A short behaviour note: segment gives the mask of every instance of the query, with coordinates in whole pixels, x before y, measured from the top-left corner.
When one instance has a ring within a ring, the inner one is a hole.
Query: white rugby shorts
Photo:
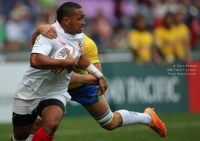
[[[36,111],[35,111],[40,102],[47,99],[56,99],[61,101],[64,104],[65,108],[67,103],[71,98],[72,97],[67,97],[61,94],[57,94],[49,96],[45,95],[41,95],[32,90],[31,87],[27,86],[26,86],[21,82],[18,87],[17,92],[15,94],[12,110],[12,112],[16,113],[21,115],[32,114],[33,111],[38,112]]]

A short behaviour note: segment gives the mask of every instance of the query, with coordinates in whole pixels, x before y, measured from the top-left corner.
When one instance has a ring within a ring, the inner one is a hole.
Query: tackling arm
[[[71,78],[70,77],[70,82],[76,82],[83,83],[89,85],[99,85],[99,81],[97,77],[92,74],[82,75],[83,74],[78,74],[74,72],[73,71]],[[94,65],[99,71],[103,71],[101,69],[101,65],[99,62],[98,64],[94,64]]]
[[[48,25],[40,25],[33,34],[32,37],[32,44],[33,46],[38,35],[42,34],[44,36],[50,39],[56,38],[57,36],[55,27],[52,26],[47,24]]]
[[[79,68],[83,69],[87,71],[88,71],[88,73],[92,74],[97,77],[99,82],[101,94],[104,94],[108,87],[106,80],[103,74],[91,63],[90,62],[84,55],[82,55],[79,60],[78,63]]]
[[[40,33],[38,30],[38,28],[32,35],[32,43],[31,41],[33,47],[34,44],[36,39]]]
[[[91,74],[84,75],[75,73],[76,72],[73,72],[71,78],[70,79],[70,83],[75,82],[83,83],[89,85],[99,85],[98,79],[93,75]]]

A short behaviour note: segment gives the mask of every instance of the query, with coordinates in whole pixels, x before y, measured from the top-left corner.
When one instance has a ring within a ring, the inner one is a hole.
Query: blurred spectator
[[[134,42],[139,42],[136,44],[140,44],[140,33],[142,37],[148,35],[145,33],[152,34],[147,31],[152,31],[156,27],[154,34],[155,45],[161,55],[166,62],[171,63],[176,61],[181,62],[189,58],[189,52],[187,49],[191,43],[191,47],[194,52],[199,48],[200,40],[200,0],[95,0],[73,0],[73,2],[79,3],[83,8],[86,14],[85,18],[86,22],[86,26],[84,28],[84,33],[91,37],[94,40],[98,47],[99,53],[107,53],[110,51],[122,52],[127,51],[128,45],[129,43],[126,38],[128,33],[133,38],[138,34]],[[20,51],[25,50],[30,51],[30,47],[31,36],[34,29],[36,27],[43,24],[52,24],[54,21],[55,12],[58,6],[67,0],[8,0],[6,1],[0,1],[0,4],[4,6],[3,12],[0,7],[0,50],[11,51]],[[135,48],[136,57],[137,62],[146,62],[147,58],[155,59],[155,51],[152,52],[152,46],[148,47],[139,47],[133,45],[130,47]],[[145,29],[143,30],[139,29],[141,25],[138,21],[132,21],[132,18],[140,12],[144,17]],[[175,15],[174,19],[175,23],[174,28],[171,28],[171,18],[165,17],[169,11],[170,12]],[[132,23],[133,22],[136,28],[130,32]],[[176,14],[180,9],[184,15]],[[182,18],[184,19],[180,23],[175,21]],[[190,44],[188,43],[189,37],[188,36],[190,31]],[[186,24],[189,28],[189,32],[187,30]],[[141,51],[136,51],[140,48],[142,48]],[[141,41],[142,44],[147,41]],[[176,35],[178,39],[174,39]]]
[[[54,6],[56,4],[56,0],[39,0],[40,3],[47,6]]]
[[[115,2],[115,15],[117,19],[117,21],[115,25],[118,28],[129,28],[131,25],[131,20],[130,20],[132,16],[136,13],[137,9],[136,6],[137,8],[137,4],[132,1],[128,0],[114,0]]]
[[[137,8],[137,9],[136,13],[140,13],[144,16],[146,20],[147,28],[150,30],[152,30],[154,18],[154,12],[153,8],[154,9],[153,5],[154,5],[155,0],[136,0],[137,3],[135,4]]]
[[[194,0],[193,3],[193,5],[190,5],[189,10],[189,12],[191,16],[189,23],[189,27],[191,35],[191,38],[190,42],[192,46],[192,49],[195,50],[199,49],[200,51],[200,1],[198,0]]]
[[[189,45],[190,36],[188,27],[183,23],[183,19],[184,15],[183,14],[181,11],[178,11],[174,16],[174,27],[173,27],[175,31],[174,31],[176,34],[176,43],[174,53],[175,51],[176,58],[176,62],[179,63],[188,62],[190,59],[190,43]]]
[[[168,8],[167,1],[165,0],[162,0],[158,1],[158,2],[154,9],[154,17],[155,15],[154,23],[154,27],[158,27],[162,25],[163,21],[163,19],[164,15],[168,12]]]
[[[124,15],[123,13],[122,4],[123,1],[121,0],[115,0],[115,15],[118,20],[118,27],[122,27],[123,26],[122,19]]]
[[[22,2],[16,2],[11,11],[9,15],[9,18],[5,25],[6,35],[6,39],[5,50],[8,51],[16,51],[20,50],[20,43],[24,42],[25,36],[22,31],[23,30],[21,26],[20,27],[21,17],[21,11],[19,9],[21,5],[22,7]]]
[[[126,50],[128,47],[127,38],[126,40],[127,32],[125,28],[120,29],[118,28],[116,29],[115,30],[115,31],[112,37],[112,41],[110,49],[114,49],[119,51],[120,50]]]
[[[176,39],[176,33],[174,32],[173,25],[173,14],[171,13],[167,13],[164,18],[163,21],[163,25],[159,27],[157,27],[154,31],[154,41],[155,45],[158,50],[159,53],[164,60],[165,62],[170,63],[174,63],[175,61],[175,53],[174,51]]]
[[[113,30],[111,26],[108,22],[108,21],[103,13],[102,9],[99,9],[99,14],[92,22],[92,26],[91,24],[92,30],[91,37],[97,45],[100,53],[104,52],[105,48],[108,47],[109,47],[112,34],[113,34]],[[100,48],[101,47],[103,48]]]
[[[179,9],[183,12],[184,16],[183,22],[186,24],[188,24],[189,20],[191,16],[189,10],[189,8],[191,4],[190,0],[180,0],[179,7]]]
[[[38,18],[38,15],[40,15],[43,8],[43,6],[37,1],[39,0],[28,0],[29,6],[30,6],[30,10],[32,18],[33,23],[35,23],[37,18]]]
[[[25,50],[27,50],[30,45],[29,42],[31,38],[32,32],[33,32],[32,23],[30,20],[30,8],[22,3],[24,2],[18,1],[14,4],[12,11],[11,9],[9,20],[8,20],[5,25],[6,35],[6,39],[5,50],[8,51],[16,51],[20,50],[20,47],[24,47]]]
[[[194,17],[191,19],[191,23],[189,25],[190,32],[191,34],[191,38],[190,42],[192,46],[192,49],[195,50],[200,49],[200,22],[198,18]]]
[[[5,15],[2,14],[2,7],[0,4],[0,50],[1,52],[4,48],[4,43],[6,38],[5,37],[4,25],[5,21]]]
[[[158,27],[162,25],[163,23],[163,19],[165,15],[169,12],[171,13],[175,13],[177,8],[178,8],[178,5],[177,0],[159,0],[161,1],[157,1],[157,4],[154,9],[155,20],[154,21],[154,27]]]
[[[41,25],[47,24],[51,24],[54,23],[56,11],[56,8],[55,7],[51,7],[47,6],[46,8],[45,6],[38,17],[38,19],[37,19],[35,27],[37,27]]]
[[[131,49],[134,54],[136,61],[136,62],[140,63],[144,63],[149,64],[152,60],[152,47],[153,39],[152,34],[148,31],[146,29],[146,22],[144,16],[139,14],[139,15],[136,16],[134,22],[135,20],[135,29],[129,32],[128,37],[128,41]]]
[[[197,10],[197,14],[196,16],[200,21],[200,1],[198,0],[194,0],[194,6]]]

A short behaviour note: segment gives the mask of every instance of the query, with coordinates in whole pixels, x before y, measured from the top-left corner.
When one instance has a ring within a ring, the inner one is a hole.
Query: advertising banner
[[[102,63],[103,72],[108,82],[108,89],[105,96],[113,112],[114,111],[120,109],[125,109],[133,111],[142,112],[147,107],[154,107],[157,112],[175,112],[188,111],[188,99],[187,95],[186,74],[185,66],[171,65],[163,65],[158,67],[154,64],[148,66],[146,65],[140,65],[130,62],[124,62],[122,63]],[[25,72],[29,66],[29,62],[24,62],[10,63],[8,62],[4,64],[0,64],[0,90],[0,112],[4,114],[0,118],[0,122],[11,122],[12,114],[11,110],[13,102],[14,95],[16,91],[18,86],[22,79]],[[73,116],[88,115],[88,114],[84,107],[77,103],[72,101],[67,104],[66,110],[66,116]],[[197,84],[195,80],[191,85],[197,88],[198,82]],[[193,100],[194,101],[196,97],[192,96]],[[190,107],[193,108],[193,105]]]
[[[188,72],[191,73],[196,72],[196,75],[188,75],[188,82],[189,98],[189,110],[192,112],[200,112],[200,92],[199,94],[200,86],[200,61],[193,61],[195,62],[191,62],[188,67]]]
[[[188,102],[187,89],[186,78],[187,74],[184,65],[163,65],[159,67],[154,64],[149,66],[145,65],[140,65],[130,62],[126,62],[128,63],[122,62],[124,63],[103,63],[102,65],[103,73],[106,77],[109,86],[105,96],[113,112],[114,111],[120,109],[124,109],[136,111],[141,112],[147,107],[154,107],[157,112],[175,112],[188,111]],[[84,114],[85,110],[78,104],[73,104],[73,107],[70,103],[67,107],[67,115]]]

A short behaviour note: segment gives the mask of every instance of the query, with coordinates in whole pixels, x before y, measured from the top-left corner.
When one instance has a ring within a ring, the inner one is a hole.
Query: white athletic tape
[[[104,114],[104,115],[100,117],[95,119],[101,126],[105,125],[111,122],[114,115],[110,109]]]
[[[98,78],[100,78],[103,74],[91,63],[85,70],[89,72],[89,73],[94,75]]]

